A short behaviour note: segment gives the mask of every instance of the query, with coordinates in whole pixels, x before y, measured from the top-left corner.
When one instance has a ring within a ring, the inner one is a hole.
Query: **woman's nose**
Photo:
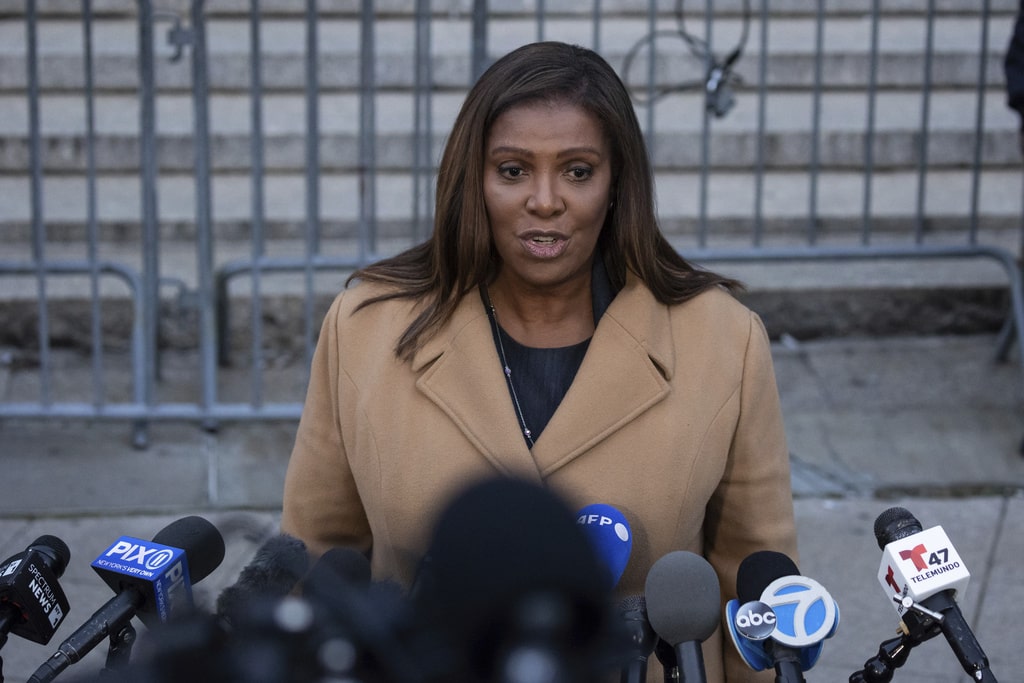
[[[546,174],[542,174],[537,176],[531,187],[530,195],[527,200],[527,209],[534,213],[544,216],[556,215],[565,209],[564,201],[559,191],[556,177],[552,177]]]

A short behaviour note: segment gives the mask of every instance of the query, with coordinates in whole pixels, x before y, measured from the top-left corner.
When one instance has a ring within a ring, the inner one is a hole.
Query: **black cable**
[[[622,68],[623,80],[635,102],[642,106],[650,105],[665,96],[673,93],[704,88],[708,91],[710,100],[722,93],[723,102],[708,102],[709,107],[718,116],[723,116],[731,105],[731,97],[724,90],[741,80],[731,70],[741,56],[748,40],[751,17],[750,0],[743,0],[741,35],[736,45],[720,62],[709,49],[707,42],[686,30],[682,0],[676,0],[674,12],[676,23],[675,30],[664,29],[651,32],[640,39],[627,51]],[[642,49],[658,37],[669,37],[678,38],[686,44],[692,56],[708,66],[703,78],[699,80],[687,81],[658,87],[649,95],[647,90],[630,88],[629,78],[633,63]]]

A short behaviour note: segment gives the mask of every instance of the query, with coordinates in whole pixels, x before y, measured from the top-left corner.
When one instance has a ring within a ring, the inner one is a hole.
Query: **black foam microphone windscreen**
[[[575,517],[568,507],[552,493],[535,485],[512,479],[486,480],[470,487],[450,502],[437,523],[428,552],[429,561],[424,567],[430,574],[430,601],[442,605],[448,619],[471,628],[470,624],[499,612],[525,592],[546,590],[566,595],[583,602],[600,602],[607,593],[602,569],[589,541],[575,523]]]
[[[596,640],[605,634],[611,609],[607,574],[569,507],[553,493],[537,485],[514,479],[495,479],[472,485],[451,501],[438,519],[421,573],[416,599],[419,615],[464,653],[474,676],[503,676],[497,671],[509,662],[504,653],[531,648],[559,666],[575,667],[590,656]]]
[[[166,526],[153,537],[154,542],[164,545],[187,550],[190,579],[193,584],[199,582],[215,570],[223,561],[225,553],[224,540],[218,529],[206,519],[194,515],[181,518]]]
[[[879,548],[883,550],[890,543],[913,535],[922,531],[921,524],[914,515],[904,508],[900,507],[893,507],[884,511],[876,518],[873,529]]]
[[[310,563],[306,546],[301,540],[286,534],[278,534],[267,539],[254,554],[252,560],[242,569],[236,582],[222,591],[216,600],[216,613],[230,623],[246,605],[256,600],[269,600],[280,599],[289,593],[306,573]]]
[[[48,560],[47,564],[56,577],[60,578],[63,574],[70,560],[70,550],[66,543],[61,539],[52,535],[44,535],[39,537],[29,546],[27,550],[36,550],[45,556]]]
[[[354,586],[365,588],[369,585],[371,578],[371,566],[366,556],[352,548],[337,547],[327,550],[318,560],[310,571],[310,576],[322,572],[330,572],[338,579],[344,580]]]
[[[795,576],[801,574],[793,560],[783,553],[767,550],[751,553],[739,565],[736,578],[737,596],[740,604],[760,600],[764,589],[777,579],[787,576]]]

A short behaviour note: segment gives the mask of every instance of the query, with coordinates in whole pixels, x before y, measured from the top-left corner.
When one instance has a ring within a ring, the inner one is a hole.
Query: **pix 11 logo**
[[[122,537],[104,554],[108,557],[120,557],[122,561],[144,567],[150,571],[154,571],[164,566],[174,558],[175,553],[172,549],[162,546],[148,547],[128,537]]]

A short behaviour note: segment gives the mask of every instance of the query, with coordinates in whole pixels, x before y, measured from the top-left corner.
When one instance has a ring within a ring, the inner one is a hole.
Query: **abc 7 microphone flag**
[[[759,599],[741,604],[735,599],[728,602],[726,608],[727,623],[734,645],[748,666],[758,672],[773,667],[772,658],[761,644],[769,638],[783,645],[799,650],[802,670],[809,670],[817,661],[823,648],[824,640],[834,635],[839,621],[838,609],[835,601],[825,588],[815,580],[801,575],[790,575],[776,579],[764,589]]]

